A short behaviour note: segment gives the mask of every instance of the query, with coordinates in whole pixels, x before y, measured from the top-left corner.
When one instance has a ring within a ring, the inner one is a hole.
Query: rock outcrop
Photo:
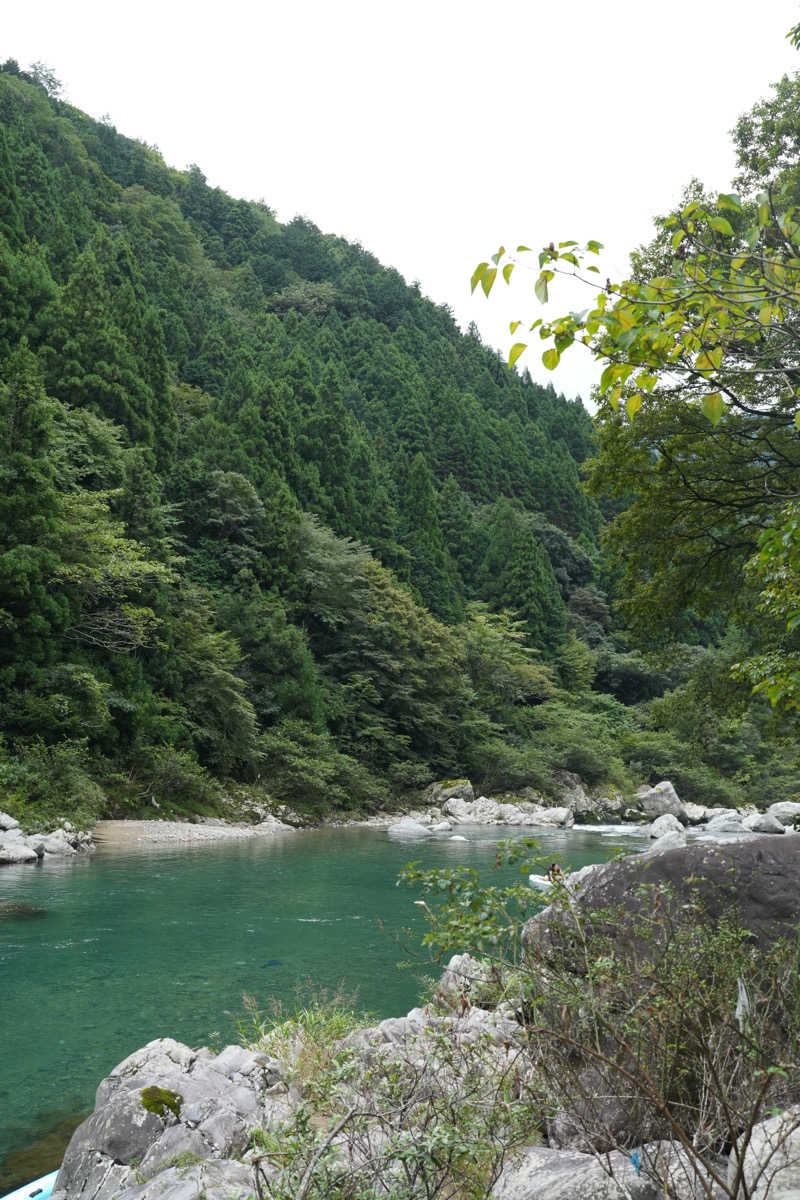
[[[267,1129],[288,1115],[289,1107],[275,1062],[239,1046],[230,1046],[217,1055],[206,1049],[195,1050],[168,1038],[153,1041],[120,1063],[97,1089],[95,1112],[73,1133],[56,1181],[53,1200],[141,1200],[144,1196],[174,1197],[248,1195],[256,1193],[252,1169],[239,1161],[249,1146],[253,1129]]]
[[[732,913],[743,928],[749,929],[762,947],[787,934],[800,920],[800,834],[788,834],[780,838],[753,837],[727,842],[708,840],[650,855],[635,856],[594,869],[573,893],[575,904],[588,910],[608,910],[619,914],[623,923],[628,913],[633,920],[642,901],[636,890],[644,885],[665,887],[665,910],[677,912],[697,899],[710,920]],[[532,918],[526,926],[524,940],[538,941],[565,920],[550,907]]]
[[[48,856],[71,856],[80,852],[89,852],[94,849],[91,833],[76,830],[70,822],[64,821],[61,826],[49,833],[39,833],[24,835],[17,820],[5,813],[0,812],[0,865],[8,865],[24,863],[35,864]]]

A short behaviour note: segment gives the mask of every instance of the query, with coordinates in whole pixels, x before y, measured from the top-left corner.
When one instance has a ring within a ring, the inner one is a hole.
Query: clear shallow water
[[[497,841],[509,838],[509,829],[461,828],[469,841],[396,841],[373,829],[328,830],[179,849],[162,847],[126,852],[100,850],[92,857],[31,867],[4,867],[0,872],[0,899],[42,907],[44,915],[0,920],[0,1195],[57,1165],[69,1129],[92,1107],[96,1084],[124,1057],[154,1037],[170,1036],[190,1044],[225,1044],[238,1038],[230,1013],[242,1013],[242,993],[251,993],[266,1008],[270,995],[292,1005],[297,986],[310,979],[315,989],[358,991],[357,1006],[381,1017],[403,1013],[415,1004],[420,984],[412,971],[396,969],[398,960],[407,956],[390,935],[407,927],[424,928],[411,890],[394,886],[397,874],[408,861],[420,860],[426,868],[467,863],[489,878]],[[633,847],[647,840],[609,831],[536,831],[543,856],[559,855],[574,868],[608,858],[618,846]],[[49,1131],[50,1141],[33,1145]]]

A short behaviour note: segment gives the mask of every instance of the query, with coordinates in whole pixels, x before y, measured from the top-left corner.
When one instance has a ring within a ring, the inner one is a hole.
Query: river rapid
[[[470,865],[488,882],[498,842],[515,834],[505,827],[459,827],[465,842],[444,838],[413,843],[391,840],[383,830],[367,828],[326,829],[193,846],[101,847],[95,855],[0,870],[0,913],[8,900],[26,911],[0,917],[0,1008],[5,1052],[0,1056],[0,1195],[58,1165],[70,1131],[92,1107],[95,1087],[117,1062],[151,1039],[166,1035],[193,1045],[222,1046],[238,1038],[235,1018],[244,1012],[243,995],[252,995],[265,1010],[278,1003],[288,1008],[340,987],[353,1005],[380,1018],[404,1013],[415,1003],[428,968],[398,969],[398,960],[409,959],[408,942],[395,940],[407,926],[420,935],[425,927],[413,893],[395,885],[398,872],[412,859],[427,867]],[[618,848],[639,849],[648,840],[637,832],[599,828],[591,830],[525,830],[526,836],[536,836],[542,856],[577,867],[609,858]]]

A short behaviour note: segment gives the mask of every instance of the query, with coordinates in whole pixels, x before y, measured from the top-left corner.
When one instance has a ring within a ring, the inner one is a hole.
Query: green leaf
[[[718,424],[725,409],[725,402],[720,392],[714,392],[703,397],[701,403],[703,412],[707,419],[714,425]]]
[[[637,393],[628,397],[626,401],[626,410],[629,418],[632,420],[641,407],[643,399],[640,393]]]
[[[471,278],[471,291],[474,292],[483,275],[489,266],[488,262],[481,262],[475,269]]]
[[[560,354],[556,349],[552,348],[545,351],[542,356],[543,365],[549,370],[553,370],[558,366],[560,359]]]
[[[672,250],[675,251],[686,236],[685,230],[680,229],[672,236],[671,243]]]
[[[537,280],[535,286],[535,294],[542,304],[547,303],[548,298],[547,280],[542,273]]]
[[[733,236],[734,231],[730,223],[726,218],[719,216],[711,216],[709,219],[709,226],[714,230],[727,236]]]
[[[586,247],[587,251],[596,254],[603,248],[603,244],[598,241],[594,240],[589,240]]]
[[[513,367],[516,362],[527,347],[527,344],[518,342],[511,346],[508,357],[508,366]]]
[[[514,269],[515,264],[511,262],[504,265],[502,273],[506,284],[509,284],[511,275]]]
[[[739,198],[736,194],[724,194],[720,193],[717,199],[717,207],[721,209],[725,209],[737,212],[741,212],[741,202]]]
[[[770,324],[772,319],[774,306],[770,303],[765,303],[760,309],[758,316],[758,319],[761,324],[766,326]]]
[[[492,257],[491,261],[497,265],[505,252],[505,247],[501,245],[496,253]]]
[[[707,371],[717,370],[721,363],[723,355],[722,347],[718,346],[708,350],[702,351],[697,357],[695,361],[696,370]]]
[[[496,278],[497,271],[497,267],[492,267],[484,272],[480,280],[480,284],[486,296],[488,297]]]
[[[519,320],[517,320],[510,323],[509,327],[509,331],[512,335],[514,333],[521,323]]]
[[[531,248],[525,245],[519,245],[516,250],[517,253],[531,252]]]
[[[635,381],[637,386],[647,392],[651,392],[657,382],[657,378],[656,374],[644,373],[638,376]]]

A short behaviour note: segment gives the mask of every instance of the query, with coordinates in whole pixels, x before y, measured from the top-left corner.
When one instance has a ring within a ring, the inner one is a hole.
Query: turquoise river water
[[[406,927],[425,928],[411,892],[394,884],[399,870],[412,859],[430,867],[464,864],[476,867],[488,881],[498,841],[510,832],[493,828],[461,829],[468,841],[430,840],[418,843],[392,841],[382,830],[330,829],[200,846],[126,851],[100,850],[92,857],[0,869],[0,901],[15,901],[44,911],[0,918],[0,1195],[58,1165],[69,1132],[92,1107],[95,1087],[117,1062],[151,1039],[166,1035],[193,1045],[224,1045],[238,1038],[232,1015],[243,1013],[242,994],[251,993],[266,1008],[271,996],[290,1006],[307,980],[316,992],[342,983],[348,995],[357,991],[357,1007],[381,1017],[402,1014],[415,1004],[420,986],[418,973],[396,967],[407,954],[391,936]],[[606,859],[620,846],[633,849],[639,838],[595,830],[536,832],[543,856],[557,855],[574,867]]]

